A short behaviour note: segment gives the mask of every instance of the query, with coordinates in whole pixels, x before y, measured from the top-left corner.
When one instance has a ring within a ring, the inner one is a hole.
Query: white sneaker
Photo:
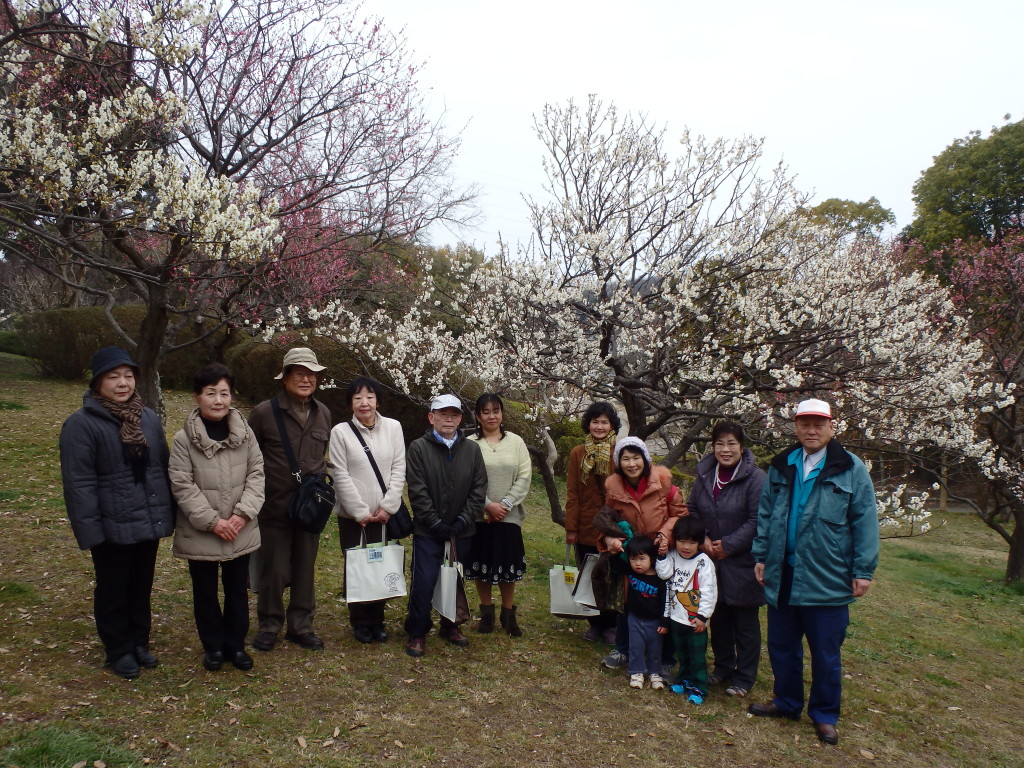
[[[650,675],[650,684],[652,689],[657,690],[661,690],[665,688],[664,680],[661,675],[655,673]]]
[[[629,684],[631,688],[642,689],[644,686],[644,674],[631,674]]]

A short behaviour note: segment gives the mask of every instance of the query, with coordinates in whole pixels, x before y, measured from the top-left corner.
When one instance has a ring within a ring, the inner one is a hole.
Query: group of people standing
[[[485,394],[475,402],[475,433],[462,433],[463,404],[451,394],[433,398],[426,431],[406,448],[401,424],[378,413],[379,383],[356,377],[346,390],[353,417],[332,427],[328,408],[314,396],[323,367],[307,347],[288,350],[278,376],[282,392],[254,408],[247,422],[232,405],[233,375],[223,364],[209,364],[194,376],[195,406],[168,450],[159,418],[134,391],[138,367],[124,349],[107,346],[93,357],[89,390],[60,433],[61,464],[67,510],[78,545],[90,551],[95,571],[94,616],[109,667],[127,680],[160,663],[150,650],[150,599],[159,539],[174,533],[174,555],[188,561],[197,631],[204,649],[203,665],[212,672],[227,663],[246,671],[255,663],[244,647],[249,628],[248,588],[259,591],[253,649],[273,651],[283,629],[285,639],[313,652],[325,646],[314,630],[314,566],[321,537],[293,524],[286,511],[303,475],[331,471],[342,550],[384,540],[388,519],[399,511],[406,484],[413,517],[412,580],[405,626],[407,655],[422,657],[432,625],[432,597],[447,547],[461,563],[479,598],[478,632],[521,636],[514,591],[527,569],[521,528],[532,474],[526,443],[503,427],[504,405],[499,395]],[[565,540],[574,547],[580,568],[594,555],[592,583],[599,608],[583,637],[614,646],[602,663],[611,668],[628,667],[631,686],[669,687],[699,705],[715,685],[732,697],[745,698],[756,681],[761,648],[760,607],[768,602],[768,652],[775,677],[775,697],[748,709],[755,716],[797,718],[803,709],[803,638],[812,654],[812,683],[807,708],[820,740],[835,744],[841,684],[840,655],[851,601],[867,592],[877,560],[878,534],[873,487],[863,463],[837,443],[829,403],[808,399],[797,406],[794,428],[799,442],[773,459],[768,475],[756,465],[742,426],[725,420],[712,427],[710,453],[699,462],[692,491],[685,502],[668,469],[654,464],[648,446],[635,436],[616,440],[622,423],[610,403],[594,402],[581,417],[586,439],[568,455]],[[387,642],[383,600],[348,604],[354,638],[362,643]],[[459,623],[442,617],[437,635],[457,647],[469,645]],[[709,627],[713,657],[710,673],[705,659]],[[493,587],[498,586],[500,612],[495,611]]]
[[[701,705],[712,686],[721,686],[728,696],[744,699],[755,683],[762,645],[760,607],[768,603],[768,653],[774,676],[774,696],[769,702],[749,704],[748,711],[753,716],[798,719],[805,705],[819,741],[836,744],[842,680],[840,651],[849,621],[849,605],[868,591],[877,564],[879,535],[874,487],[864,463],[834,440],[836,430],[830,403],[811,398],[798,404],[793,418],[797,442],[772,459],[768,473],[757,467],[742,425],[726,420],[713,425],[710,438],[711,452],[699,461],[690,496],[684,505],[667,469],[653,465],[647,445],[634,436],[615,441],[621,423],[609,403],[593,403],[583,415],[584,443],[571,451],[567,470],[566,543],[576,546],[577,564],[583,570],[588,557],[605,552],[591,572],[599,613],[592,617],[584,638],[614,645],[602,663],[609,668],[627,668],[631,687],[666,688],[665,676],[675,675],[670,689]],[[803,641],[810,649],[812,678],[809,698],[805,699],[803,677]],[[709,666],[706,659],[708,628],[714,658]]]

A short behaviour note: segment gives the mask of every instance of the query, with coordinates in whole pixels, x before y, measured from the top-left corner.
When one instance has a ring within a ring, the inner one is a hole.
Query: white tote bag
[[[453,555],[453,546],[451,540],[445,543],[444,556],[432,597],[432,606],[441,616],[454,623],[460,623],[468,618],[466,615],[468,607],[464,591],[464,583],[462,563]]]
[[[572,594],[574,601],[590,608],[596,609],[597,603],[594,593],[593,586],[593,574],[599,559],[600,555],[591,553],[585,557],[583,567],[580,571]]]
[[[581,576],[578,568],[574,565],[569,566],[569,547],[567,546],[563,564],[554,564],[549,572],[550,600],[550,613],[565,618],[584,618],[599,615],[600,611],[579,602],[573,596]],[[593,598],[591,587],[589,598]]]
[[[382,544],[366,545],[365,529],[362,533],[360,546],[345,550],[345,583],[346,599],[348,603],[370,602],[395,597],[408,595],[405,574],[404,563],[405,549],[401,544],[388,543],[385,530]]]

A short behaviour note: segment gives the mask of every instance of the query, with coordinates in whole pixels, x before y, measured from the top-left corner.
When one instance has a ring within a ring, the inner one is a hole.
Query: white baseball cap
[[[822,400],[816,399],[810,399],[802,401],[798,404],[794,415],[794,419],[804,416],[814,416],[823,417],[831,420],[833,418],[830,404]]]
[[[443,394],[437,396],[432,400],[430,410],[433,411],[449,408],[453,408],[462,411],[462,405],[459,399],[455,396],[451,394]]]

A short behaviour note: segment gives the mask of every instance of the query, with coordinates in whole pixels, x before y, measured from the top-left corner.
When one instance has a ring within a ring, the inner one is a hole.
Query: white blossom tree
[[[549,202],[532,204],[537,248],[515,255],[503,253],[439,297],[436,283],[424,278],[420,294],[404,314],[357,315],[335,302],[312,314],[293,313],[288,322],[334,338],[370,359],[384,362],[397,387],[405,391],[463,387],[466,382],[515,392],[542,410],[584,397],[613,399],[624,405],[631,433],[647,438],[656,433],[670,443],[665,463],[675,464],[705,438],[713,420],[730,416],[748,425],[755,439],[779,448],[787,438],[790,407],[805,396],[825,396],[836,405],[845,442],[901,456],[942,452],[985,467],[995,459],[988,442],[975,435],[978,410],[1007,400],[1007,391],[988,380],[982,352],[937,280],[905,272],[889,250],[873,240],[845,241],[795,213],[803,201],[781,167],[759,176],[760,142],[746,139],[730,143],[683,135],[679,158],[668,157],[661,133],[592,99],[587,107],[547,107],[537,128],[548,152]],[[908,499],[899,487],[879,502],[887,517],[924,517],[921,498]]]
[[[0,66],[5,67],[3,136],[0,140],[0,249],[105,305],[109,321],[142,366],[141,395],[159,406],[158,363],[176,347],[179,329],[204,320],[207,332],[184,343],[200,342],[227,323],[238,323],[275,305],[304,302],[375,279],[374,291],[387,286],[386,272],[372,272],[359,257],[383,243],[411,238],[430,221],[457,216],[468,197],[454,191],[446,172],[457,145],[423,114],[411,61],[402,41],[371,19],[366,25],[348,0],[241,0],[229,4],[122,0],[69,0],[47,9],[19,0],[0,0]],[[118,325],[111,308],[126,300],[144,304],[148,311],[137,336]]]

